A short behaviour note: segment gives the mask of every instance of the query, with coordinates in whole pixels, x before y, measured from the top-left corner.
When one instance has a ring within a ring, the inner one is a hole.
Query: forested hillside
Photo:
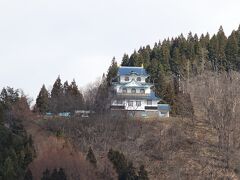
[[[121,63],[122,66],[144,66],[150,75],[149,80],[151,82],[155,85],[154,90],[158,96],[162,98],[163,102],[171,104],[171,114],[188,116],[194,113],[193,112],[190,97],[188,93],[186,93],[186,89],[189,84],[189,79],[208,71],[219,73],[223,72],[240,71],[240,26],[237,30],[233,30],[229,37],[226,36],[222,27],[222,25],[216,34],[211,36],[208,34],[202,34],[200,37],[196,34],[189,33],[186,38],[182,34],[178,37],[165,39],[161,42],[156,43],[152,48],[149,45],[140,47],[138,51],[135,50],[131,55],[124,54]],[[56,113],[65,111],[73,112],[76,108],[92,110],[99,112],[106,112],[109,108],[109,103],[111,99],[111,83],[117,75],[118,65],[114,57],[111,64],[109,67],[107,74],[103,76],[101,81],[88,87],[85,92],[80,92],[74,80],[69,86],[67,81],[62,84],[59,76],[53,85],[51,92],[47,91],[44,84],[38,96],[36,103],[35,110],[41,113],[50,112]],[[182,82],[186,82],[183,86]]]
[[[135,50],[131,55],[124,54],[121,65],[124,66],[140,66],[142,65],[146,68],[150,75],[150,81],[154,83],[156,93],[168,103],[172,104],[172,114],[180,114],[177,106],[187,102],[182,102],[182,95],[189,103],[189,96],[186,94],[182,94],[185,87],[180,87],[180,81],[184,81],[188,82],[190,78],[201,74],[206,71],[211,71],[219,73],[223,72],[238,71],[240,70],[240,25],[237,30],[233,30],[229,37],[226,36],[222,27],[222,25],[216,34],[210,36],[208,33],[204,35],[199,36],[190,32],[186,38],[182,34],[177,37],[165,39],[161,42],[156,43],[152,48],[149,45],[140,47],[138,51]],[[111,67],[114,68],[114,62]],[[112,72],[110,68],[108,72]]]
[[[240,67],[240,29],[233,31],[229,37],[225,35],[222,26],[218,32],[211,36],[209,34],[198,36],[191,33],[186,37],[182,35],[156,43],[152,49],[149,45],[141,47],[130,55],[124,54],[121,64],[123,66],[144,66],[150,75],[148,81],[155,85],[153,90],[161,97],[163,102],[171,105],[171,118],[165,119],[132,119],[124,115],[112,117],[108,113],[111,96],[111,85],[117,75],[118,65],[114,57],[106,75],[102,76],[101,80],[89,85],[85,90],[81,91],[74,80],[70,83],[64,82],[58,77],[53,84],[53,88],[49,90],[43,85],[36,100],[36,103],[32,111],[29,106],[29,99],[19,90],[7,87],[2,90],[0,97],[0,180],[33,179],[49,180],[54,179],[62,180],[71,179],[107,179],[111,180],[116,179],[123,180],[132,179],[136,180],[161,179],[240,179],[240,130],[240,123],[239,119],[240,111],[240,77],[239,73]],[[88,118],[74,116],[74,111],[79,109],[96,111],[93,115]],[[73,116],[65,117],[56,115],[61,112],[71,112]],[[50,116],[45,114],[51,112]]]
[[[9,87],[7,88],[3,88],[0,95],[0,180],[13,180],[20,179],[18,180],[27,179],[31,179],[32,175],[30,170],[28,170],[28,166],[35,156],[35,152],[33,146],[33,142],[31,136],[27,135],[27,133],[23,125],[23,121],[29,120],[29,114],[31,114],[28,103],[27,98],[23,95],[20,94],[19,90],[15,90]]]

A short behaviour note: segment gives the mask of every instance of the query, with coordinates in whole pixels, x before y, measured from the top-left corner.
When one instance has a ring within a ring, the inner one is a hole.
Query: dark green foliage
[[[49,173],[51,172],[47,169],[43,172],[43,176],[42,176],[41,180],[67,180],[67,179],[66,175],[63,169],[62,168],[58,169],[60,170],[54,169],[52,173]]]
[[[80,110],[84,109],[84,99],[82,94],[79,90],[75,80],[73,80],[69,85],[67,80],[63,85],[62,85],[60,77],[58,77],[55,82],[52,89],[49,97],[48,98],[48,93],[45,87],[46,86],[43,86],[36,101],[36,109],[37,109],[42,113],[48,112],[48,111],[56,114],[62,112],[69,112],[74,113],[75,110]]]
[[[35,153],[33,146],[33,143],[31,137],[28,137],[26,132],[22,124],[23,118],[24,116],[20,113],[24,110],[21,108],[27,108],[29,111],[29,108],[25,97],[20,97],[18,91],[11,88],[4,88],[1,94],[0,99],[0,103],[2,118],[2,123],[0,123],[0,179],[7,179],[12,180],[19,179],[23,179],[29,163],[31,162],[34,157]]]
[[[36,105],[37,111],[39,111],[41,113],[46,113],[49,109],[49,94],[46,88],[45,89],[45,85],[43,85],[36,100]]]
[[[103,76],[102,82],[98,88],[97,93],[95,99],[94,110],[99,113],[103,113],[107,111],[109,102],[110,97],[109,99],[109,96],[110,86],[108,85],[107,80]]]
[[[129,64],[129,56],[126,54],[124,54],[122,60],[122,64],[120,65],[124,66],[128,66]]]
[[[90,146],[87,154],[86,159],[87,160],[92,164],[92,165],[96,167],[97,163],[97,161],[93,152],[92,148]]]
[[[114,77],[115,78],[117,76],[118,68],[117,61],[116,63],[115,56],[112,60],[112,62],[108,70],[107,76],[106,80],[108,85],[111,85],[111,83]]]
[[[115,168],[118,175],[118,179],[121,180],[135,180],[139,177],[136,175],[135,168],[133,166],[132,162],[128,162],[124,155],[121,153],[117,151],[110,149],[108,153],[108,159],[113,163],[114,167]]]
[[[102,81],[99,87],[98,88],[97,93],[95,99],[95,105],[94,110],[99,113],[105,113],[109,108],[109,106],[111,99],[110,87],[112,83],[115,79],[113,78],[116,78],[118,70],[118,66],[116,60],[115,62],[115,58],[113,58],[112,62],[108,70],[107,76],[106,79],[104,75],[102,78]]]
[[[147,171],[145,170],[144,165],[141,165],[139,169],[138,176],[139,174],[138,179],[139,180],[149,180]]]
[[[226,67],[230,70],[239,70],[240,66],[238,57],[238,45],[236,33],[234,30],[231,35],[229,37],[227,41],[226,48],[225,46],[226,58],[228,63],[228,67]]]
[[[155,92],[166,102],[175,107],[182,101],[179,97],[184,90],[180,86],[176,84],[176,81],[187,81],[192,77],[202,73],[207,70],[218,72],[233,70],[240,71],[240,27],[237,31],[233,31],[231,35],[227,38],[221,25],[218,32],[211,37],[210,37],[208,33],[199,37],[195,34],[194,35],[190,32],[186,38],[182,34],[176,38],[168,39],[164,39],[162,43],[156,43],[152,49],[148,44],[146,47],[140,47],[139,51],[134,51],[130,56],[124,54],[121,65],[126,66],[141,66],[142,63],[150,75],[150,82],[154,83],[155,87]],[[179,113],[181,111],[177,110],[175,112]]]

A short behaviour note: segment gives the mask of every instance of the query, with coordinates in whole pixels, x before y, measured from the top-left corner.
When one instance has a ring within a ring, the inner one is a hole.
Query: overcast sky
[[[0,88],[7,86],[18,88],[22,88],[24,92],[35,99],[42,85],[51,86],[59,74],[63,81],[75,79],[78,85],[82,88],[106,72],[114,55],[119,63],[123,54],[127,53],[129,54],[140,47],[148,44],[152,45],[156,42],[168,37],[176,36],[182,33],[185,35],[190,31],[199,34],[209,32],[211,35],[217,32],[220,25],[223,25],[224,31],[228,36],[233,29],[237,29],[240,23],[240,0],[129,0],[17,0],[0,0]]]

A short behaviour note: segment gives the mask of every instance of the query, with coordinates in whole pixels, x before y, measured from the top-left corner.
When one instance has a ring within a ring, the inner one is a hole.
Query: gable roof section
[[[139,75],[148,76],[147,72],[146,71],[143,67],[136,67],[124,66],[120,66],[118,70],[118,75],[128,75],[135,74]]]
[[[123,85],[123,87],[143,87],[145,86],[140,83],[133,80]]]
[[[133,80],[132,81],[124,83],[121,83],[120,86],[124,88],[135,88],[133,87],[139,88],[137,87],[142,88],[148,88],[153,86],[153,84],[145,83],[141,83],[137,81]],[[117,84],[113,84],[116,86],[117,85],[120,85],[116,83]]]

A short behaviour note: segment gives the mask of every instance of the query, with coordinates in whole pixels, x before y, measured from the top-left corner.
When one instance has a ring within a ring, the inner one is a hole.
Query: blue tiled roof
[[[137,74],[138,75],[142,75],[146,76],[148,75],[146,71],[143,67],[132,67],[126,66],[122,66],[120,67],[119,67],[118,71],[118,75],[129,75],[133,73]]]
[[[151,92],[147,98],[147,99],[152,100],[160,100],[160,98],[156,96],[154,92]]]
[[[170,108],[169,104],[159,104],[158,107],[159,110],[164,110],[169,111],[170,109]]]

